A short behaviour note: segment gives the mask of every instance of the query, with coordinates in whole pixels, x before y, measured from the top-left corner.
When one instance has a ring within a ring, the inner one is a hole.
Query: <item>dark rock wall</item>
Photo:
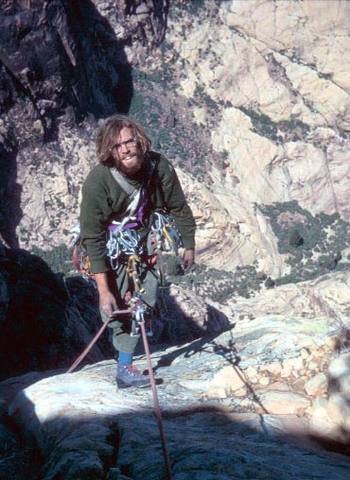
[[[0,106],[2,113],[6,113],[15,122],[15,128],[21,140],[35,141],[40,132],[45,139],[54,133],[55,119],[65,113],[71,114],[73,109],[76,119],[89,113],[99,117],[108,115],[118,110],[127,111],[132,91],[130,68],[123,50],[125,40],[117,40],[113,31],[108,22],[101,16],[93,3],[89,0],[75,1],[53,0],[49,2],[1,2],[2,12],[0,19],[0,40],[1,44],[0,59]],[[24,126],[23,115],[27,117],[30,125]],[[15,121],[21,115],[20,122]]]
[[[21,186],[16,182],[17,172],[17,168],[16,159],[18,151],[18,142],[10,128],[7,130],[0,125],[0,214],[0,234],[5,242],[14,247],[18,246],[15,230],[19,222],[22,215],[22,211],[20,206]]]
[[[100,319],[98,309],[98,301],[95,289],[82,278],[76,277],[66,281],[60,275],[54,274],[42,259],[23,250],[2,248],[0,254],[0,379],[34,370],[42,370],[56,368],[67,368],[89,342],[100,326]],[[107,333],[87,357],[87,361],[95,361],[114,356]]]
[[[53,119],[72,109],[77,117],[91,113],[96,117],[104,117],[116,112],[128,112],[133,91],[131,69],[124,51],[125,45],[129,45],[133,42],[151,46],[157,44],[164,38],[168,5],[167,1],[110,2],[111,16],[122,26],[122,34],[117,38],[114,30],[106,17],[102,15],[97,7],[100,2],[88,0],[15,1],[1,0],[0,33],[1,48],[0,53],[0,106],[2,113],[7,112],[23,99],[27,111],[21,112],[28,115],[31,120],[38,119],[42,122],[44,131],[49,134]]]

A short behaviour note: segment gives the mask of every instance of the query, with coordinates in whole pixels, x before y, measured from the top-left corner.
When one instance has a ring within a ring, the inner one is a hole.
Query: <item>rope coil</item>
[[[175,223],[171,216],[162,212],[154,212],[153,220],[149,232],[146,237],[142,237],[137,229],[128,227],[128,222],[121,222],[113,221],[108,229],[107,250],[107,256],[109,257],[112,269],[116,270],[121,262],[127,257],[131,255],[143,256],[146,255],[151,256],[156,251],[164,251],[168,252],[173,251],[177,256],[179,247],[182,246],[182,240]],[[134,220],[130,216],[129,220]]]

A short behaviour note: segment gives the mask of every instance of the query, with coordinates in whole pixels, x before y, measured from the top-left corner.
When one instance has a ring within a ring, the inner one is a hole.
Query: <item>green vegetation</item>
[[[218,103],[213,100],[205,91],[203,86],[197,84],[193,95],[194,104],[196,104],[201,106],[205,105],[210,113],[214,114],[219,112],[219,107]]]
[[[237,267],[234,272],[230,272],[208,267],[204,265],[196,265],[195,269],[184,275],[169,275],[168,280],[172,283],[183,285],[189,287],[196,292],[200,296],[209,298],[214,301],[223,303],[235,296],[242,296],[248,298],[256,291],[260,289],[262,284],[266,279],[266,275],[256,272],[256,265],[249,265],[241,267]]]
[[[135,69],[133,75],[135,93],[132,99],[129,114],[141,123],[152,140],[154,149],[160,151],[171,160],[174,164],[193,174],[200,181],[204,181],[204,177],[207,170],[207,164],[209,157],[219,165],[225,160],[221,154],[213,152],[208,133],[206,129],[200,127],[193,122],[190,105],[202,103],[204,97],[210,114],[210,118],[214,119],[217,106],[208,96],[204,96],[203,90],[198,89],[196,99],[186,100],[176,92],[176,83],[173,79],[172,65],[164,62],[164,67],[162,71],[157,71],[149,74],[143,71]]]
[[[291,270],[289,274],[274,280],[257,271],[256,264],[239,267],[233,272],[229,272],[197,264],[195,269],[185,275],[168,274],[168,280],[172,283],[187,286],[203,297],[222,303],[236,296],[242,296],[248,298],[261,288],[263,284],[268,288],[283,284],[294,283],[315,278],[331,271],[338,270],[350,269],[350,264],[340,263],[342,251],[350,246],[350,224],[340,218],[339,214],[328,215],[324,213],[313,215],[308,211],[304,209],[295,201],[256,206],[270,219],[272,229],[278,240],[279,253],[288,255],[287,263],[291,266]]]
[[[254,131],[258,134],[267,138],[278,144],[285,142],[286,140],[291,141],[303,140],[310,130],[309,126],[298,119],[294,119],[277,122],[273,122],[268,116],[261,112],[250,109],[244,107],[240,107],[240,110],[250,118],[252,122]]]
[[[300,207],[296,201],[257,206],[270,220],[273,231],[278,240],[278,248],[280,253],[289,255],[287,262],[291,267],[290,274],[276,280],[276,284],[291,283],[314,278],[332,270],[348,268],[346,264],[338,265],[341,258],[341,251],[350,246],[350,224],[340,218],[339,214],[328,215],[323,212],[314,216],[306,210]]]
[[[176,6],[180,7],[189,14],[195,16],[199,15],[199,10],[203,7],[205,6],[205,0],[190,0],[192,1],[187,1],[181,2],[181,4]]]

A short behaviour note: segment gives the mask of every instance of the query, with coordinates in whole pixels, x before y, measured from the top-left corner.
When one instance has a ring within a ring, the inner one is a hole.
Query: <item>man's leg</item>
[[[120,320],[114,320],[108,323],[108,327],[112,329],[112,342],[114,347],[117,352],[124,352],[133,355],[135,349],[141,335],[134,336],[130,336],[130,328],[131,322],[130,315],[122,315]],[[107,322],[109,318],[101,309],[100,311],[101,317],[103,322]],[[122,319],[124,316],[125,320]]]
[[[131,315],[122,315],[108,324],[112,331],[112,339],[113,345],[118,354],[117,382],[119,388],[124,388],[132,386],[137,386],[141,387],[150,385],[148,376],[144,376],[132,363],[133,359],[133,354],[140,337],[140,335],[131,336]],[[116,271],[115,284],[116,282],[115,294],[119,309],[123,309],[127,308],[124,298],[126,293],[132,289],[132,285],[130,285],[127,270],[125,265],[120,265]],[[108,317],[101,311],[102,320],[107,321]]]
[[[149,378],[141,373],[133,364],[133,354],[140,337],[140,335],[132,336],[128,333],[131,330],[126,326],[130,324],[130,318],[125,316],[126,320],[124,321],[115,320],[109,323],[109,326],[112,330],[112,342],[118,356],[118,363],[116,379],[119,388],[124,388],[133,386],[140,387],[149,386]],[[103,321],[107,321],[108,317],[101,310],[101,316]]]
[[[107,325],[112,329],[112,342],[114,347],[117,352],[124,352],[133,354],[140,336],[130,336],[131,328],[131,315],[126,314],[117,317]],[[130,289],[129,282],[126,266],[121,264],[115,272],[112,285],[110,285],[117,302],[119,309],[126,309],[128,307],[124,299],[126,292]],[[100,310],[102,321],[107,322],[109,318],[102,310]]]
[[[115,329],[113,333],[114,344],[119,351],[119,363],[118,367],[117,380],[119,387],[134,386],[149,386],[149,378],[142,375],[132,364],[132,354],[127,352],[133,352],[135,348],[140,335],[127,338],[124,337],[125,333],[121,330]],[[150,268],[148,265],[142,264],[139,271],[140,275],[139,279],[142,287],[141,295],[143,301],[147,306],[151,313],[157,301],[157,294],[159,281],[158,276],[154,268]],[[117,276],[118,291],[123,297],[127,291],[134,292],[134,285],[130,285],[130,282],[121,275]],[[131,341],[136,338],[135,344]]]

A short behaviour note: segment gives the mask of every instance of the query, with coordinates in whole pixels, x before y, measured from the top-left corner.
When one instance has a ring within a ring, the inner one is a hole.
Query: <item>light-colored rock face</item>
[[[284,1],[234,0],[222,2],[172,2],[163,51],[147,52],[147,45],[136,48],[139,38],[123,52],[135,68],[134,112],[147,121],[136,109],[142,74],[148,78],[145,89],[154,89],[154,100],[165,96],[160,80],[149,81],[164,71],[167,76],[166,93],[169,111],[149,133],[157,138],[157,127],[167,125],[168,139],[160,143],[160,150],[167,149],[172,135],[183,149],[172,157],[197,222],[197,262],[220,270],[205,278],[199,271],[168,290],[163,314],[176,339],[208,334],[187,344],[174,346],[153,355],[158,375],[165,378],[159,388],[161,404],[168,413],[166,424],[175,478],[287,478],[310,478],[310,463],[317,478],[346,479],[349,463],[345,458],[330,462],[327,455],[308,452],[305,464],[305,451],[269,438],[290,433],[305,441],[307,432],[348,446],[350,435],[349,410],[349,363],[348,344],[350,284],[349,277],[349,228],[343,220],[349,221],[350,72],[350,3],[343,0]],[[151,411],[151,397],[149,391],[116,392],[114,361],[92,366],[79,373],[54,377],[27,387],[29,379],[20,379],[0,387],[8,392],[0,402],[1,411],[9,406],[10,420],[37,439],[44,458],[44,478],[103,477],[117,455],[118,466],[109,469],[109,478],[123,478],[120,469],[130,478],[158,479],[162,466],[158,435]],[[96,162],[94,140],[99,123],[89,117],[79,126],[58,121],[57,138],[43,145],[27,143],[16,155],[16,171],[22,217],[17,229],[20,247],[38,246],[49,249],[69,240],[68,231],[78,218],[81,184]],[[117,39],[122,40],[128,30],[144,20],[148,34],[152,31],[149,14],[153,2],[136,2],[134,19],[126,16],[127,2],[117,2],[124,13],[118,20],[113,1],[94,0],[97,10],[108,20]],[[247,264],[277,279],[286,275],[285,283],[242,299],[232,286],[236,276],[219,277]],[[297,268],[312,269],[312,261],[329,262],[321,274],[336,268],[341,256],[343,270],[305,282],[295,283]],[[199,158],[196,172],[183,161],[187,153],[193,162],[186,133],[194,142],[206,144],[207,158]],[[9,293],[5,287],[0,293],[0,312],[5,316]],[[199,409],[214,406],[213,412],[188,412],[189,404]],[[81,339],[87,344],[90,331],[82,325]],[[15,439],[0,424],[0,438]],[[158,115],[156,100],[146,115]],[[76,332],[73,315],[69,319],[69,332]],[[148,439],[150,455],[144,455],[144,438]],[[14,389],[26,388],[11,402]],[[316,214],[340,214],[337,220]],[[209,287],[214,285],[219,297],[215,299]],[[101,352],[94,349],[91,359],[98,359]],[[41,123],[38,119],[33,126],[40,134]],[[183,125],[180,135],[173,125]],[[0,132],[6,139],[7,127]],[[225,288],[229,293],[219,298]]]
[[[335,2],[331,0],[317,0],[293,3],[289,2],[272,3],[268,1],[260,2],[247,2],[243,0],[227,3],[227,21],[229,25],[240,29],[251,38],[266,43],[274,50],[279,51],[283,50],[287,57],[297,56],[306,64],[313,65],[321,74],[332,74],[334,82],[344,89],[349,88],[349,79],[346,73],[348,64],[346,56],[350,43],[347,35],[349,6],[347,1],[342,0]],[[331,24],[334,31],[329,30]],[[339,61],[344,57],[344,62]]]
[[[284,257],[278,253],[277,241],[267,219],[254,205],[279,201],[297,200],[301,206],[314,213],[339,211],[344,218],[348,218],[347,186],[348,166],[348,144],[344,135],[349,108],[346,86],[335,81],[336,74],[346,67],[346,61],[333,60],[328,66],[325,52],[343,39],[346,4],[337,1],[328,7],[334,13],[336,3],[342,20],[333,21],[333,13],[325,19],[319,14],[320,6],[306,9],[300,4],[287,2],[272,8],[270,3],[241,2],[222,2],[218,11],[208,2],[193,18],[188,14],[177,15],[176,8],[170,15],[165,56],[153,51],[154,62],[143,66],[145,73],[156,70],[171,71],[173,96],[198,99],[192,111],[192,137],[204,129],[208,141],[214,150],[225,155],[224,169],[209,158],[209,168],[204,167],[205,179],[213,185],[200,182],[184,171],[184,185],[199,225],[197,240],[199,261],[226,270],[257,262],[257,268],[276,278],[289,272]],[[94,142],[97,126],[87,122],[79,129],[59,123],[57,140],[44,146],[29,146],[19,151],[17,161],[17,181],[21,188],[21,208],[23,216],[17,230],[20,245],[29,248],[34,245],[47,249],[67,241],[69,229],[79,214],[79,191],[86,174],[95,163]],[[118,23],[112,3],[95,1],[97,9],[109,21],[118,39],[122,39],[135,20],[122,1],[118,7],[124,12]],[[139,2],[136,17],[148,23],[148,2]],[[137,63],[138,55],[129,48],[126,52],[130,60]],[[278,26],[272,23],[271,8]],[[320,16],[322,28],[315,27]],[[215,104],[215,113],[208,108]],[[323,49],[318,48],[321,37]],[[134,47],[136,52],[139,42],[135,42]],[[175,52],[179,59],[173,62]]]
[[[228,258],[234,257],[227,268],[232,268],[240,262],[249,264],[254,255],[260,258],[260,268],[274,275],[284,275],[283,259],[278,255],[271,231],[260,220],[254,205],[297,200],[301,206],[314,214],[339,212],[344,219],[349,220],[348,196],[349,162],[348,114],[350,106],[349,57],[346,53],[350,46],[350,40],[346,33],[349,28],[349,2],[316,0],[303,2],[222,1],[216,15],[211,17],[200,11],[194,22],[174,16],[167,39],[178,54],[179,83],[182,94],[191,99],[200,88],[199,107],[193,110],[193,120],[202,127],[209,127],[213,149],[226,154],[226,168],[223,176],[213,164],[210,173],[214,183],[210,190],[221,206],[221,214],[227,223],[244,227],[222,248]],[[215,208],[208,211],[213,218],[210,230],[213,237],[222,238],[222,232]],[[207,245],[208,228],[205,224],[199,233],[199,245]],[[209,123],[210,101],[216,104],[216,125]],[[209,258],[206,254],[204,260],[221,267],[225,263],[216,256]]]
[[[82,184],[91,169],[96,163],[94,139],[95,131],[89,139],[86,132],[82,135],[74,128],[69,130],[62,125],[59,132],[58,142],[49,143],[45,148],[26,148],[21,150],[18,156],[17,177],[18,183],[22,185],[22,202],[21,206],[23,217],[17,229],[20,245],[27,247],[35,245],[48,250],[63,243],[69,244],[69,231],[79,219],[80,194]],[[36,160],[33,164],[33,155]]]
[[[157,49],[148,55],[149,61],[139,63],[144,55],[136,44],[126,49],[127,58],[146,74],[170,72],[173,98],[195,99],[188,111],[193,123],[190,127],[193,137],[204,131],[213,151],[224,156],[223,166],[209,158],[203,167],[204,183],[187,172],[178,170],[198,223],[197,243],[198,261],[210,266],[232,271],[238,266],[256,264],[257,269],[275,278],[288,274],[287,256],[278,252],[278,242],[268,217],[260,212],[258,205],[294,201],[313,214],[338,212],[344,220],[350,220],[349,197],[350,106],[349,57],[346,53],[349,49],[350,7],[347,1],[337,1],[275,2],[248,1],[206,2],[194,12],[180,4],[171,6],[165,42],[161,55]],[[23,217],[17,229],[20,245],[27,248],[36,245],[46,249],[68,241],[68,231],[79,215],[79,191],[86,174],[95,163],[94,142],[97,126],[87,124],[78,129],[60,125],[57,142],[47,145],[46,151],[30,147],[20,152],[18,158],[18,183],[22,186],[21,203]],[[127,25],[132,26],[134,19],[125,14],[118,24],[112,2],[95,1],[97,9],[111,24],[117,38],[122,38]],[[148,21],[147,12],[139,8],[138,15]]]
[[[152,356],[157,377],[163,380],[159,382],[158,393],[164,419],[164,426],[174,478],[235,478],[239,474],[241,479],[247,463],[250,469],[244,478],[262,478],[277,479],[282,478],[275,462],[283,468],[283,478],[309,478],[310,464],[317,478],[345,478],[349,463],[348,457],[331,456],[310,443],[310,436],[331,440],[346,451],[350,434],[349,403],[350,354],[335,356],[336,337],[342,334],[339,323],[341,312],[349,308],[349,280],[347,274],[337,273],[317,281],[280,287],[274,291],[266,291],[249,300],[237,300],[235,306],[223,308],[231,323],[231,329],[219,334],[155,352]],[[43,458],[42,475],[46,480],[60,474],[67,480],[103,474],[108,468],[124,471],[127,464],[129,478],[157,479],[163,467],[156,420],[152,412],[152,395],[149,389],[118,390],[115,381],[116,361],[107,361],[85,367],[81,372],[53,376],[28,386],[29,376],[6,382],[0,388],[11,392],[12,399],[8,407],[10,418],[28,437],[36,439]],[[135,360],[141,371],[147,366],[143,355]],[[21,386],[21,380],[25,388],[13,399],[13,391]],[[186,321],[199,321],[188,309],[184,313],[192,316]],[[193,295],[192,305],[200,310]],[[341,327],[349,329],[349,319]],[[337,299],[332,291],[332,286],[338,293]],[[224,476],[217,477],[218,468]],[[185,294],[177,292],[179,298]]]

